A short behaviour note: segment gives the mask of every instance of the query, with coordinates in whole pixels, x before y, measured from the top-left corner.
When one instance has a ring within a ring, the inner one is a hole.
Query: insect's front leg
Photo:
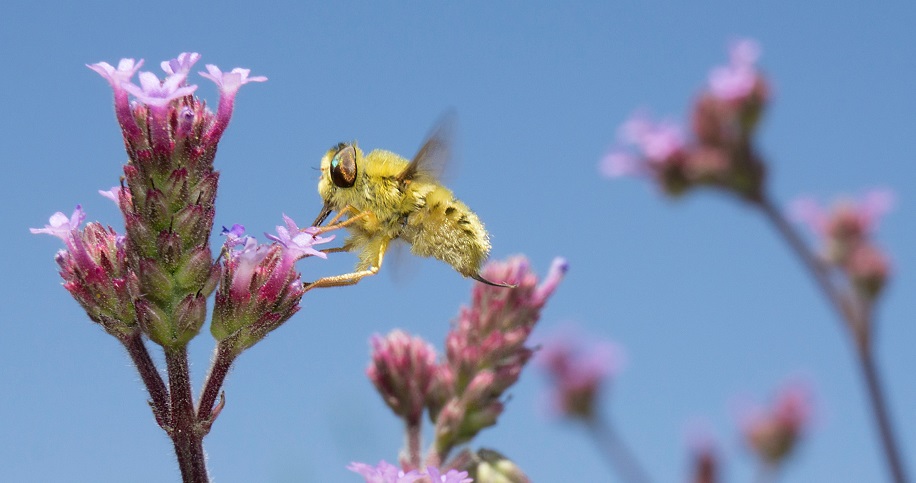
[[[308,284],[304,288],[304,293],[314,288],[318,288],[353,285],[357,283],[363,278],[376,274],[379,270],[383,260],[386,249],[390,240],[386,240],[378,245],[375,260],[367,269],[355,271],[350,273],[322,278]],[[327,249],[334,251],[344,251],[349,247],[346,245],[337,249]]]

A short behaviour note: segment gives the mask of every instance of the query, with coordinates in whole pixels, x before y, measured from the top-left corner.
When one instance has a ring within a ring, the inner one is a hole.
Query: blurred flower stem
[[[617,433],[608,419],[597,414],[593,414],[590,418],[584,420],[589,433],[594,440],[600,451],[607,460],[611,467],[617,471],[622,481],[632,483],[647,483],[651,481],[646,472],[639,462],[632,451]]]
[[[894,481],[898,483],[904,483],[909,481],[904,469],[898,445],[890,419],[883,387],[873,354],[870,330],[872,326],[872,302],[862,297],[855,297],[852,292],[844,293],[835,283],[830,275],[830,268],[824,261],[811,251],[796,229],[768,197],[763,196],[751,201],[752,205],[761,210],[769,221],[789,245],[792,250],[811,274],[818,286],[836,312],[855,345],[858,364],[866,384],[873,415],[877,424],[886,461]]]

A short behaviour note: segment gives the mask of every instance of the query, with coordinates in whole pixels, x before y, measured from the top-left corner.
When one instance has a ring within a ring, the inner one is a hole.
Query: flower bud
[[[436,354],[432,346],[419,337],[412,337],[401,331],[396,330],[383,337],[376,335],[371,340],[372,347],[371,362],[367,370],[367,375],[386,403],[394,413],[406,420],[409,425],[418,425],[436,372]]]
[[[493,450],[487,449],[480,449],[476,453],[470,466],[466,468],[472,478],[476,481],[490,483],[529,483],[530,479],[525,474],[515,463],[501,454]]]
[[[187,333],[181,338],[189,340],[197,334],[205,321],[207,313],[206,308],[206,298],[199,294],[192,294],[184,298],[178,305],[175,312],[176,322],[177,329],[182,333]]]
[[[209,284],[210,280],[215,277],[218,282],[218,266],[214,266],[210,250],[208,246],[204,246],[193,249],[185,255],[185,260],[176,271],[173,275],[176,284],[180,289],[190,291],[199,289],[204,296],[208,296],[215,289],[216,283]]]
[[[170,271],[176,269],[182,254],[182,242],[180,237],[177,233],[169,231],[161,231],[158,236],[156,245],[157,251],[157,261],[163,264],[165,268]]]
[[[139,324],[143,331],[154,343],[168,347],[172,346],[175,340],[171,322],[168,314],[161,308],[155,304],[145,299],[138,299],[135,303],[135,308]]]
[[[151,299],[161,304],[167,303],[173,297],[174,286],[172,279],[154,259],[142,259],[139,264],[139,279],[142,289],[145,298]]]

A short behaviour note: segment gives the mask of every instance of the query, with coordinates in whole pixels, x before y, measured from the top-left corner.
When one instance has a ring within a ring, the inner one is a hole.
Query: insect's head
[[[357,151],[354,144],[339,143],[336,147],[331,149],[331,159],[328,167],[330,178],[334,185],[339,188],[351,188],[355,183],[357,178],[358,170],[356,158],[357,158]]]

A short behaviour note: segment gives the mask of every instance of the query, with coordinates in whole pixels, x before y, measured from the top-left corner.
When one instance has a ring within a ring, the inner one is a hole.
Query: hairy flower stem
[[[754,203],[765,215],[787,242],[812,275],[815,281],[839,316],[856,347],[858,363],[866,384],[872,411],[879,432],[884,454],[888,468],[895,483],[905,483],[910,480],[906,475],[890,419],[878,371],[874,360],[869,329],[871,325],[869,305],[855,304],[838,289],[831,280],[828,267],[811,252],[798,233],[769,199],[762,198]]]
[[[420,468],[421,460],[421,427],[419,423],[412,423],[408,422],[405,424],[406,442],[406,455],[411,466],[414,469]]]
[[[607,420],[599,415],[595,415],[584,421],[589,432],[598,446],[600,451],[613,469],[617,471],[622,481],[632,483],[647,483],[651,481],[644,469],[637,460],[635,455],[619,436]]]
[[[168,399],[169,395],[166,386],[148,352],[143,341],[142,332],[138,331],[122,338],[121,341],[130,356],[140,375],[142,380],[150,395],[150,404],[157,422],[161,427],[166,428],[171,426],[171,418]]]
[[[171,430],[169,434],[173,441],[178,462],[184,483],[208,483],[208,479],[202,443],[203,434],[198,431],[197,427],[191,390],[187,351],[185,347],[165,348],[165,356],[169,379],[172,412],[171,417]]]
[[[212,423],[214,404],[231,366],[236,357],[226,344],[219,344],[216,349],[215,356],[199,399],[199,404],[197,412],[197,420],[205,424],[208,428],[210,423]]]

